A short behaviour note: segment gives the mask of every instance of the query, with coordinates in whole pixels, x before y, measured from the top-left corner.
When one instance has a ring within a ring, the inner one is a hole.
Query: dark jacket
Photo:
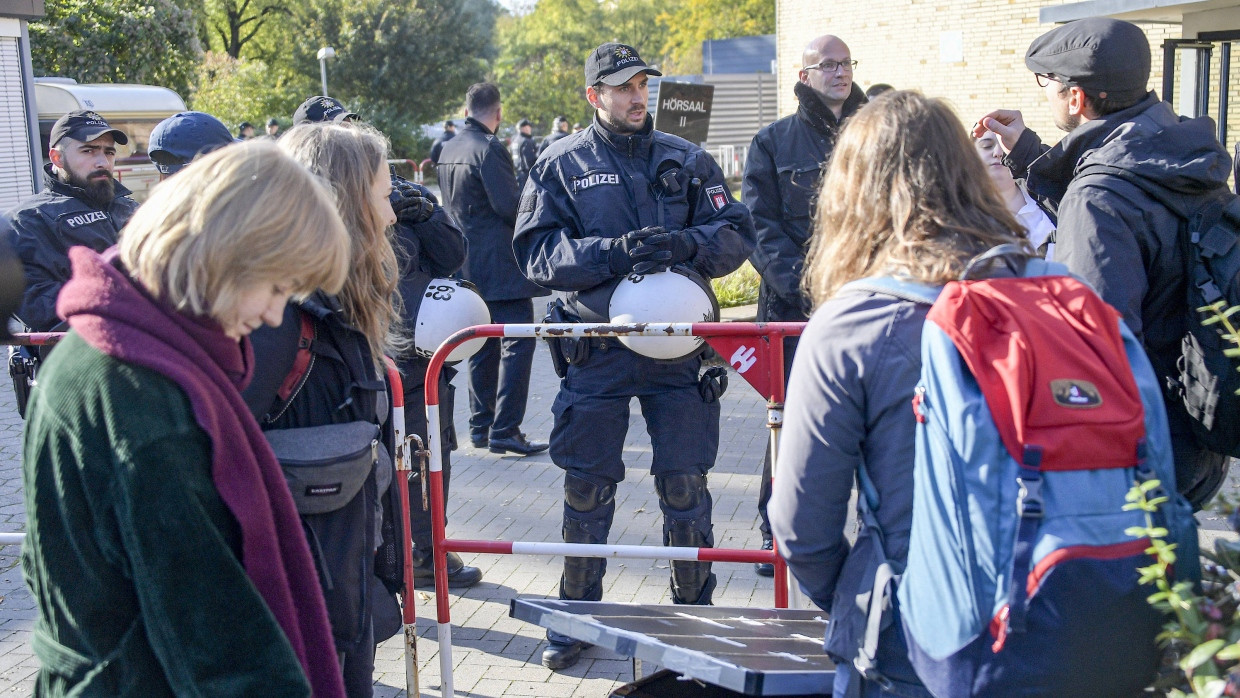
[[[408,332],[415,330],[417,315],[424,292],[431,279],[451,276],[463,267],[467,254],[467,241],[433,193],[421,185],[408,183],[435,204],[433,216],[425,222],[413,225],[396,223],[394,243],[401,269],[399,289],[402,299],[402,319]],[[413,387],[424,383],[425,372],[429,362],[411,350],[397,359],[406,393]],[[451,368],[445,367],[445,372],[450,372]]]
[[[71,332],[43,366],[26,429],[23,472],[28,536],[42,544],[23,546],[23,573],[41,617],[34,627],[34,650],[42,665],[34,696],[85,695],[129,696],[216,695],[310,696],[310,690],[296,654],[242,565],[241,529],[212,480],[211,440],[197,422],[187,395],[168,377],[105,355]],[[65,649],[80,655],[82,664],[74,667]]]
[[[529,173],[537,158],[538,148],[532,137],[519,133],[513,140],[511,148],[518,181],[519,188],[523,188]]]
[[[572,134],[566,131],[562,131],[557,128],[553,128],[552,132],[545,137],[539,145],[538,148],[537,154],[541,156],[546,150],[556,142]]]
[[[488,129],[473,118],[467,117],[456,138],[444,146],[437,169],[445,207],[461,228],[469,242],[468,258],[462,272],[463,276],[477,285],[485,301],[495,301],[525,299],[549,294],[546,290],[527,280],[518,266],[511,249],[519,195],[513,162],[502,142]]]
[[[113,200],[104,204],[96,201],[81,188],[63,182],[53,173],[50,164],[44,167],[45,189],[6,213],[8,233],[23,264],[27,284],[18,316],[33,331],[49,331],[62,322],[55,312],[56,300],[61,288],[70,276],[68,249],[73,246],[83,245],[100,252],[116,244],[119,232],[138,207],[138,203],[129,197],[130,191],[117,181]]]
[[[696,256],[688,262],[707,278],[721,277],[739,267],[754,247],[753,224],[747,207],[733,200],[720,168],[703,149],[675,136],[654,130],[650,118],[642,131],[630,136],[617,135],[604,128],[596,118],[590,127],[558,142],[538,159],[523,194],[513,246],[530,280],[554,290],[578,292],[598,287],[615,278],[608,263],[613,240],[630,231],[660,225],[671,231],[688,230],[697,244]],[[678,192],[668,193],[655,185],[656,173],[677,170]]]
[[[885,557],[901,565],[907,560],[913,503],[913,473],[916,419],[909,406],[921,371],[921,332],[929,307],[874,293],[847,290],[824,302],[814,313],[803,333],[791,377],[769,514],[773,536],[792,573],[813,602],[832,615],[825,644],[829,654],[851,661],[857,649],[833,640],[833,628],[863,625],[865,611],[856,604],[865,566],[870,557],[862,546],[850,546],[849,501],[859,468],[863,463],[877,496],[876,518],[884,536]],[[879,665],[885,674],[906,682],[916,682],[906,655],[899,651],[899,619],[880,636]],[[856,538],[859,544],[870,541],[864,530]]]
[[[765,127],[754,137],[747,156],[742,187],[742,198],[753,214],[758,244],[749,259],[762,278],[759,294],[758,320],[804,321],[807,317],[810,304],[799,286],[811,232],[811,217],[823,164],[831,153],[841,124],[817,93],[799,81],[793,88],[800,104],[797,112]],[[844,104],[842,114],[845,119],[866,103],[864,92],[854,84],[851,94]]]
[[[439,160],[443,146],[455,137],[455,132],[445,131],[441,136],[433,140],[428,156],[433,164],[437,164]]]
[[[1059,221],[1054,258],[1091,284],[1103,299],[1116,308],[1144,346],[1158,375],[1167,377],[1179,375],[1175,365],[1187,324],[1185,275],[1186,265],[1182,245],[1182,218],[1193,199],[1204,193],[1225,188],[1232,160],[1214,136],[1213,122],[1207,118],[1182,120],[1152,92],[1138,104],[1104,118],[1086,122],[1048,149],[1031,130],[1024,133],[1006,160],[1018,176],[1026,174],[1030,193],[1056,209]],[[1191,438],[1184,411],[1171,408],[1168,414],[1180,472]],[[1113,173],[1116,169],[1136,178],[1135,183]]]

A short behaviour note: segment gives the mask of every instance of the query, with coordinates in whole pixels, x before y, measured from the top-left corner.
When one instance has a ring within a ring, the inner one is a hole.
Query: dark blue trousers
[[[508,438],[518,434],[525,414],[531,370],[536,339],[523,339],[493,338],[487,340],[482,349],[469,358],[467,380],[471,412],[469,423],[471,440],[476,442],[496,438]],[[487,301],[492,323],[533,323],[533,303],[531,299]]]

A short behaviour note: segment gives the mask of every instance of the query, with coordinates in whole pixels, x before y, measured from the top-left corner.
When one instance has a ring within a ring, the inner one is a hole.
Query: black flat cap
[[[1151,58],[1149,42],[1144,32],[1136,25],[1116,19],[1095,17],[1071,22],[1043,34],[1030,45],[1025,58],[1027,68],[1036,73],[1049,74],[1064,85],[1078,86],[1093,93],[1107,92],[1111,95],[1139,93],[1146,90],[1151,68]]]
[[[586,86],[592,86],[601,83],[613,86],[623,85],[635,75],[642,72],[655,76],[662,76],[661,72],[647,65],[632,46],[610,42],[601,45],[592,52],[587,59],[585,66]]]

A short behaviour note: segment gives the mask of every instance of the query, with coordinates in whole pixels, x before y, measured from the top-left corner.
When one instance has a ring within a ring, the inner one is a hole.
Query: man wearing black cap
[[[296,110],[293,117],[294,125],[309,123],[339,123],[359,119],[358,115],[346,109],[340,101],[330,97],[322,96],[312,96],[304,101]],[[278,123],[273,118],[269,124],[269,133],[272,121],[276,123],[278,132]]]
[[[805,48],[794,93],[799,103],[798,111],[765,127],[755,136],[748,151],[741,195],[752,211],[758,243],[749,260],[761,276],[757,314],[757,321],[807,321],[810,305],[801,288],[801,277],[811,232],[810,221],[823,163],[828,159],[842,123],[867,102],[866,96],[853,80],[854,62],[849,47],[840,38],[827,34],[813,39]],[[766,505],[771,495],[771,465],[769,448],[765,455],[758,502],[763,549],[771,549],[772,541]],[[785,338],[785,380],[790,371],[797,338]],[[775,568],[769,563],[755,563],[758,575],[773,576]]]
[[[533,323],[533,297],[548,295],[547,291],[524,278],[511,249],[519,194],[512,158],[494,133],[503,119],[500,89],[492,83],[476,83],[468,89],[465,102],[467,116],[458,136],[443,146],[437,170],[445,207],[459,224],[468,240],[468,257],[461,275],[476,285],[495,323]],[[529,441],[520,429],[526,412],[530,374],[535,348],[531,339],[489,339],[468,361],[467,385],[470,403],[470,437],[475,448],[487,448],[494,453],[535,454],[547,449],[547,443]]]
[[[538,152],[537,146],[532,137],[532,123],[525,118],[517,123],[518,135],[514,138],[510,147],[517,176],[519,189],[523,188],[529,172],[537,158]]]
[[[1035,40],[1027,50],[1026,63],[1045,93],[1057,126],[1068,134],[1053,147],[1044,146],[1015,110],[997,110],[984,115],[973,129],[976,137],[989,130],[997,134],[1010,154],[1004,159],[1016,177],[1026,177],[1030,193],[1058,211],[1058,228],[1054,258],[1088,281],[1120,313],[1144,346],[1158,375],[1166,380],[1178,379],[1177,361],[1187,327],[1185,243],[1181,215],[1174,210],[1211,191],[1224,190],[1232,160],[1214,136],[1214,124],[1208,117],[1181,120],[1153,91],[1147,91],[1151,61],[1149,43],[1143,31],[1133,24],[1108,18],[1091,18],[1062,25]],[[1225,479],[1227,458],[1198,448],[1179,398],[1169,397],[1167,403],[1179,491],[1198,509],[1213,497]]]
[[[273,117],[267,121],[266,128],[266,136],[271,139],[277,139],[280,134],[280,126],[279,121]]]
[[[239,140],[248,140],[254,138],[254,127],[249,121],[243,121],[238,126],[237,136]]]
[[[55,123],[50,134],[49,164],[45,166],[45,189],[7,213],[6,220],[27,277],[27,285],[17,317],[33,331],[51,331],[62,323],[54,308],[59,291],[71,274],[67,254],[69,247],[83,245],[100,252],[116,243],[119,232],[139,205],[129,197],[130,191],[112,178],[117,145],[129,144],[125,132],[113,128],[95,112],[83,110],[68,113]]]
[[[569,135],[570,135],[570,126],[567,117],[561,115],[554,118],[552,125],[551,133],[544,138],[538,149],[538,155],[540,155],[548,148],[557,141]]]
[[[438,164],[441,152],[444,145],[456,135],[456,127],[454,121],[450,120],[446,120],[443,125],[443,134],[433,141],[429,151],[429,158],[433,164]]]
[[[739,267],[754,248],[754,230],[748,208],[733,199],[719,166],[697,145],[655,130],[647,108],[649,76],[662,74],[644,62],[632,46],[607,42],[588,55],[585,68],[586,97],[596,114],[588,128],[555,142],[536,161],[522,196],[513,247],[530,281],[567,293],[565,311],[570,319],[607,322],[610,293],[625,276],[656,273],[681,264],[705,278],[721,277]],[[617,483],[624,479],[623,449],[632,398],[638,397],[653,447],[651,469],[664,518],[663,543],[670,546],[713,547],[712,502],[705,480],[718,452],[720,408],[716,396],[699,377],[702,355],[667,363],[634,353],[612,338],[580,341],[565,362],[560,390],[553,405],[552,460],[565,471],[563,535],[566,543],[606,544],[615,509]],[[716,581],[709,562],[677,561],[671,562],[671,599],[678,604],[710,604]],[[565,557],[559,597],[577,600],[601,600],[606,561],[600,558]],[[541,662],[554,670],[573,665],[586,644],[551,631]]]
[[[225,125],[213,116],[199,111],[189,111],[176,114],[161,121],[151,132],[147,153],[160,172],[160,181],[180,171],[196,157],[236,142]]]

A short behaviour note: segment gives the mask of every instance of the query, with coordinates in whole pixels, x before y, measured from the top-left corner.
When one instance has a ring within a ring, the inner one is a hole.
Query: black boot
[[[582,651],[591,647],[589,644],[552,631],[547,631],[548,645],[542,654],[541,661],[544,666],[553,670],[560,670],[573,666],[579,659]]]
[[[482,580],[483,574],[480,568],[465,565],[459,555],[453,552],[446,553],[448,572],[448,588],[468,588]],[[434,587],[434,576],[433,557],[429,555],[420,557],[415,550],[414,567],[415,589],[426,589]]]
[[[755,571],[758,576],[767,577],[774,577],[774,564],[767,562],[759,562],[754,564]],[[773,550],[773,541],[769,538],[764,538],[762,545],[762,550],[767,551]]]

